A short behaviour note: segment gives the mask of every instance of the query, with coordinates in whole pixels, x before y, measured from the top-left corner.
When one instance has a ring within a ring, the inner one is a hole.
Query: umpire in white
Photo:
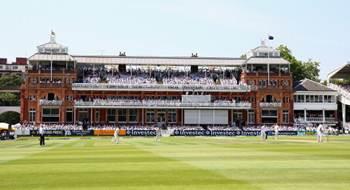
[[[45,146],[45,133],[43,128],[41,124],[39,128],[40,142],[40,146]]]

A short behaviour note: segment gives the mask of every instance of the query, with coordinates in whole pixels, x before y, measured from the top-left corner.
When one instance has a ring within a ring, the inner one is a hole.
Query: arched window
[[[277,102],[276,98],[271,95],[265,95],[267,96],[263,97],[262,102]]]

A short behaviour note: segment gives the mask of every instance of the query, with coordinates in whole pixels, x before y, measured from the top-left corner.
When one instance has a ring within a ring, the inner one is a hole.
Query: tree
[[[10,111],[6,112],[5,112],[1,114],[0,115],[0,122],[4,122],[12,125],[16,124],[20,122],[20,114],[16,112]]]
[[[1,77],[0,78],[0,89],[18,89],[20,86],[22,82],[22,80],[21,76],[15,74],[11,74],[9,75],[5,75]]]
[[[308,61],[304,62],[294,57],[291,51],[288,47],[284,45],[280,45],[277,49],[280,51],[281,57],[285,59],[291,63],[291,71],[293,74],[293,80],[295,81],[299,81],[305,79],[305,78],[316,81],[319,81],[319,73],[320,71],[319,66],[320,66],[319,62],[309,59]]]
[[[20,104],[18,95],[14,94],[15,93],[3,92],[5,93],[0,93],[0,106],[19,106],[19,104]]]

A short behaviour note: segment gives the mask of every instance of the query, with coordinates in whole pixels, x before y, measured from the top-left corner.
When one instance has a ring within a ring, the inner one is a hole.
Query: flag
[[[274,40],[274,37],[270,35],[268,36],[268,40]]]

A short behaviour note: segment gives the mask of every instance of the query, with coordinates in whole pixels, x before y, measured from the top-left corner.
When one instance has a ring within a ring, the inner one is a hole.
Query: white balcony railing
[[[322,109],[329,110],[337,110],[337,103],[335,102],[328,103],[328,102],[321,103],[307,102],[294,102],[294,110],[324,110]]]
[[[275,108],[283,106],[282,105],[282,103],[280,102],[260,102],[260,107],[263,108]]]
[[[170,107],[177,108],[190,107],[188,108],[195,107],[203,107],[224,108],[251,108],[251,103],[249,102],[221,102],[199,103],[183,103],[179,101],[146,101],[124,100],[117,100],[119,101],[112,100],[108,100],[86,101],[82,101],[78,100],[80,101],[75,101],[75,106],[78,107],[107,107],[105,108],[112,107],[138,107],[136,108],[143,107],[149,108],[154,107],[165,107],[163,108]]]
[[[295,121],[300,123],[309,122],[321,123],[324,122],[332,123],[337,122],[336,118],[334,117],[326,117],[324,118],[325,120],[324,119],[323,121],[323,117],[307,117],[306,120],[303,118],[295,118]]]
[[[210,85],[188,84],[179,84],[175,85],[163,84],[118,84],[98,83],[73,83],[72,86],[73,90],[94,90],[92,89],[101,90],[116,90],[116,89],[120,90],[141,89],[147,89],[154,90],[152,89],[158,90],[156,89],[165,90],[177,90],[181,91],[186,90],[190,90],[211,91],[251,91],[251,87],[247,85],[243,84],[235,85]]]
[[[58,106],[62,105],[63,101],[61,100],[49,100],[41,99],[39,102],[40,105],[43,106]]]

